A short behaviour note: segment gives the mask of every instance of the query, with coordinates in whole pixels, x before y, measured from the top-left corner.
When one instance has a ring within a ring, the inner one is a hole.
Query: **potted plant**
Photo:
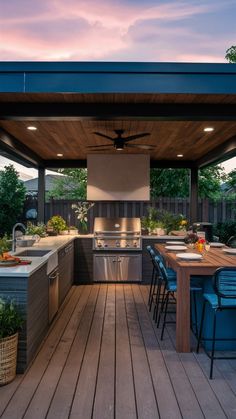
[[[141,225],[142,229],[147,231],[149,235],[153,234],[162,235],[166,234],[166,232],[164,228],[165,226],[163,222],[160,218],[160,213],[156,208],[152,207],[148,207],[147,210],[147,216],[142,217],[141,221]]]
[[[57,234],[58,234],[61,232],[68,230],[67,227],[65,220],[59,215],[55,215],[50,218],[48,222],[48,231],[50,234],[50,229]]]
[[[8,239],[8,237],[9,236],[5,235],[1,238],[0,239],[0,255],[4,252],[8,252],[11,248],[12,240]]]
[[[15,304],[11,301],[5,300],[0,297],[0,386],[7,384],[15,378],[16,374],[17,353],[18,339],[18,332],[23,324],[23,319],[18,310]]]
[[[78,229],[80,234],[85,234],[87,233],[88,225],[87,226],[88,220],[88,212],[94,205],[94,203],[84,201],[82,202],[77,203],[79,204],[74,204],[72,205],[72,209],[74,209],[76,214],[77,214],[77,218],[79,223],[79,227]]]
[[[68,229],[68,233],[69,235],[73,235],[77,233],[78,231],[77,227],[73,226],[69,226]]]
[[[41,238],[42,237],[46,237],[46,225],[43,223],[42,222],[38,222],[36,225],[31,222],[27,222],[26,234],[29,235],[37,235]]]

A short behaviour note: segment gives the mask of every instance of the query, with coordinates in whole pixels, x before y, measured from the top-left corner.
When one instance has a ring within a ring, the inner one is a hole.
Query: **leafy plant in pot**
[[[67,227],[65,220],[59,215],[55,215],[51,217],[48,222],[48,228],[47,230],[49,234],[53,231],[55,234],[59,234],[60,232],[68,230]]]
[[[0,386],[7,384],[15,378],[16,374],[17,353],[18,339],[18,332],[21,328],[23,323],[23,319],[16,305],[11,301],[0,298]]]

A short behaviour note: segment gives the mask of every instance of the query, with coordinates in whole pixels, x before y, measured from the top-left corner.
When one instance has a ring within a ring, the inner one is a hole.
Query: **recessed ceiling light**
[[[37,127],[33,126],[28,126],[27,129],[33,131],[37,130]]]
[[[178,154],[177,157],[181,158],[182,156],[183,158],[183,154]]]
[[[210,132],[214,131],[214,128],[212,127],[206,127],[205,129],[204,127],[204,132]]]
[[[57,156],[58,157],[63,157],[63,154],[62,153],[58,153]]]

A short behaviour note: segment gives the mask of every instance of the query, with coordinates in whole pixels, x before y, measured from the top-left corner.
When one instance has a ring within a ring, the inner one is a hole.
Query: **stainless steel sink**
[[[20,256],[33,257],[41,257],[51,252],[51,248],[50,250],[31,249],[27,249],[29,250],[26,250],[19,252],[16,253],[16,256]]]

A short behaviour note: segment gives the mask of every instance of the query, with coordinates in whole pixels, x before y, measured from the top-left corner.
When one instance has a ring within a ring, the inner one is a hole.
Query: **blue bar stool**
[[[157,255],[164,265],[165,265],[164,259],[156,249],[149,245],[146,248],[150,256],[152,265],[153,265],[149,294],[148,301],[149,306],[149,310],[150,312],[152,308],[152,304],[157,293],[156,288],[158,288],[159,271],[158,267],[155,262],[155,258]],[[170,268],[167,268],[167,271],[170,277],[176,277],[176,274],[174,270]]]
[[[215,341],[221,340],[227,341],[236,340],[236,338],[216,338],[217,313],[227,310],[236,310],[236,267],[224,267],[217,269],[212,278],[214,293],[203,293],[204,301],[200,326],[200,330],[198,340],[196,352],[198,353],[200,344],[202,340],[208,341],[212,341],[211,351],[209,355],[207,351],[206,352],[211,359],[210,368],[210,379],[212,379],[213,373],[213,367],[214,359],[235,359],[235,357],[215,357]],[[213,311],[214,315],[213,323],[212,338],[202,338],[202,333],[205,315],[205,309],[207,302]]]
[[[158,320],[157,326],[158,328],[162,312],[164,311],[164,316],[161,335],[161,340],[163,340],[164,335],[165,325],[171,323],[175,323],[175,321],[167,321],[166,318],[168,311],[168,306],[170,301],[170,297],[175,298],[175,294],[177,291],[177,285],[176,276],[169,276],[167,271],[164,265],[158,256],[156,256],[155,261],[158,265],[160,276],[164,285],[164,293]],[[194,277],[194,279],[191,279],[190,288],[190,292],[193,297],[195,316],[196,330],[196,334],[198,334],[197,325],[197,316],[196,303],[195,292],[202,292],[202,277]]]

